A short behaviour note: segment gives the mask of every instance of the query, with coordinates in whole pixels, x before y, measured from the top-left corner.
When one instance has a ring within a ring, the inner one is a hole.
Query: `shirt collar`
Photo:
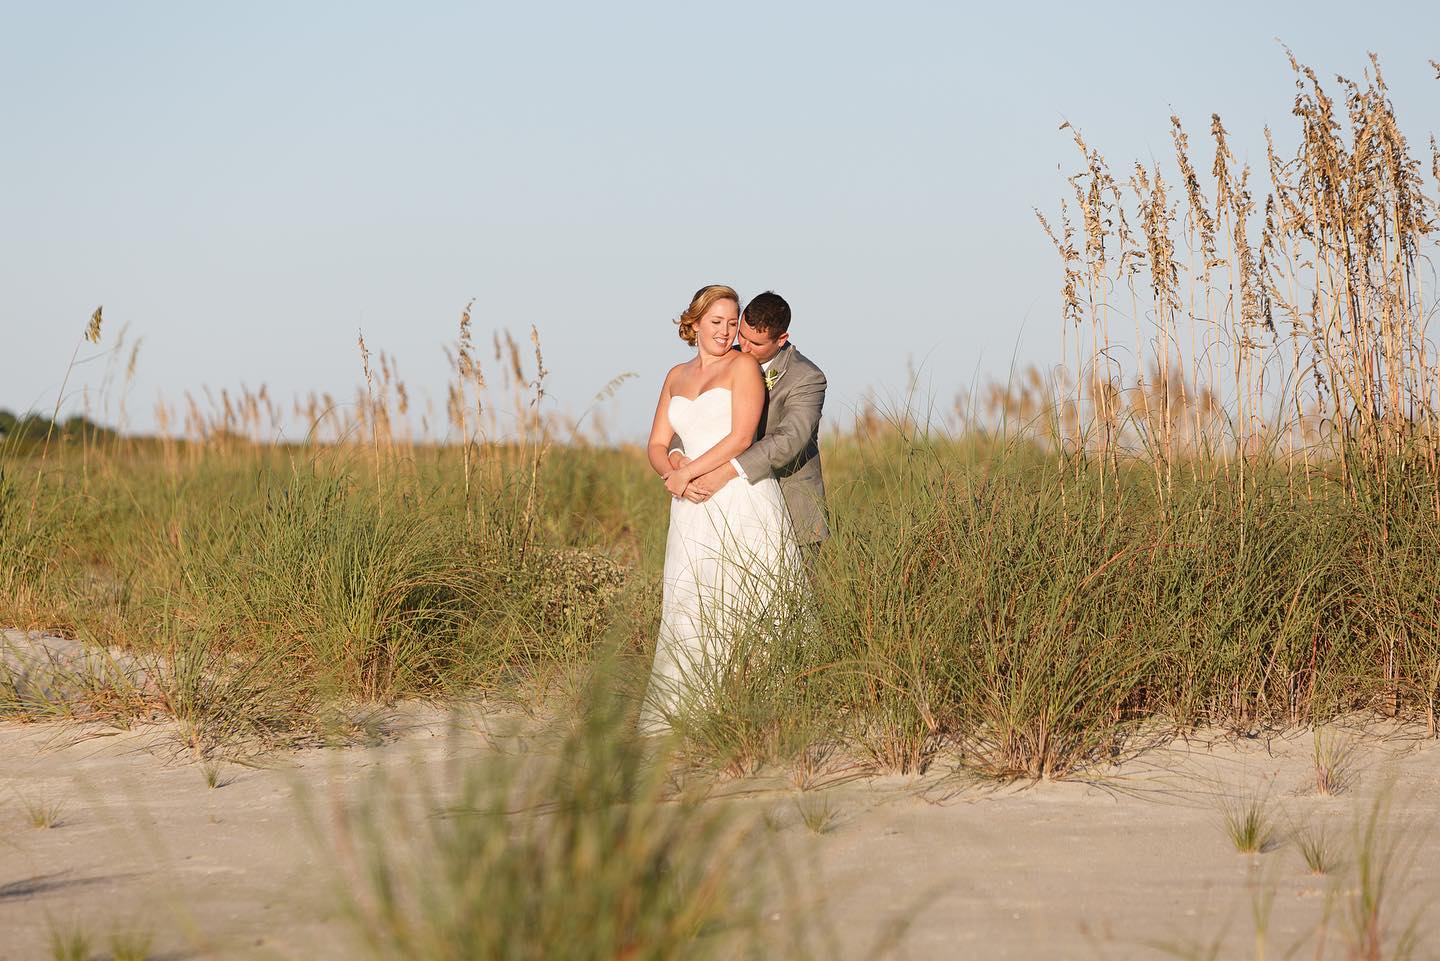
[[[784,356],[785,352],[789,349],[791,345],[787,343],[768,361],[761,364],[762,371],[769,372],[772,366]]]

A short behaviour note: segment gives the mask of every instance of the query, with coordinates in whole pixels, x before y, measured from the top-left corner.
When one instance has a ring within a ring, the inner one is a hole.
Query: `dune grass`
[[[1392,817],[1393,789],[1385,789],[1376,794],[1355,821],[1352,833],[1353,875],[1340,911],[1341,933],[1350,957],[1361,959],[1410,958],[1420,956],[1426,934],[1423,925],[1428,905],[1416,905],[1407,888],[1413,860],[1413,845],[1406,842],[1406,835],[1417,829],[1414,824],[1399,823]]]
[[[74,924],[67,926],[51,921],[49,929],[49,949],[51,961],[91,961],[93,945],[93,941],[89,933],[81,926]]]
[[[1312,876],[1326,876],[1323,905],[1316,923],[1290,944],[1272,945],[1269,919],[1279,885],[1274,876],[1252,884],[1253,955],[1225,954],[1226,931],[1200,941],[1153,945],[1169,955],[1183,958],[1252,957],[1259,961],[1267,957],[1345,958],[1349,961],[1395,961],[1425,957],[1433,934],[1427,921],[1433,913],[1433,893],[1411,881],[1417,824],[1393,817],[1394,786],[1386,786],[1354,807],[1348,831],[1338,831],[1323,823],[1292,825],[1292,835]],[[1231,808],[1246,819],[1246,830],[1255,835],[1250,826],[1270,823],[1252,797]]]
[[[152,956],[152,949],[155,938],[152,930],[140,924],[133,924],[117,927],[106,935],[106,943],[111,961],[148,961]]]
[[[1314,752],[1315,788],[1318,794],[1326,796],[1338,795],[1350,789],[1358,778],[1357,757],[1358,745],[1353,739],[1341,733],[1317,728],[1314,734]]]
[[[527,959],[647,959],[774,956],[779,944],[761,927],[757,897],[776,875],[757,852],[775,848],[742,844],[755,828],[728,808],[673,789],[668,745],[636,737],[628,701],[617,697],[612,670],[593,676],[573,711],[548,735],[550,750],[522,759],[498,755],[455,762],[444,779],[407,793],[377,779],[343,808],[336,829],[320,838],[342,867],[337,880],[345,912],[370,957],[434,961],[462,958]]]
[[[807,586],[806,619],[736,647],[729,679],[717,684],[710,711],[686,727],[691,750],[739,772],[769,762],[793,763],[824,742],[881,770],[919,771],[944,749],[974,770],[1000,778],[1057,777],[1123,756],[1158,731],[1213,725],[1241,732],[1319,723],[1358,710],[1432,723],[1440,652],[1430,613],[1440,608],[1440,532],[1426,509],[1388,511],[1383,527],[1338,484],[1306,501],[1287,497],[1284,473],[1251,472],[1244,489],[1179,484],[1164,503],[1148,492],[1144,474],[1058,473],[1030,446],[887,433],[833,438],[827,447],[835,530]],[[27,592],[4,602],[10,623],[51,625],[149,658],[151,690],[131,700],[136,710],[157,708],[180,720],[197,757],[222,744],[327,736],[347,710],[397,697],[514,692],[541,699],[554,672],[586,662],[604,640],[643,662],[658,628],[658,573],[666,501],[630,452],[551,450],[535,477],[533,533],[506,541],[464,525],[464,497],[443,451],[426,471],[394,472],[392,489],[377,494],[356,453],[271,450],[204,458],[174,473],[142,442],[88,468],[83,497],[53,494],[74,533],[49,556]],[[513,475],[495,494],[475,483],[468,496],[494,527],[523,521]],[[1328,741],[1317,755],[1317,787],[1343,787],[1343,754]],[[607,490],[579,507],[563,493],[593,484]],[[47,477],[65,476],[72,466],[61,456],[45,466]],[[109,505],[105,524],[85,522],[97,503]],[[606,527],[618,540],[596,543]]]
[[[1332,874],[1342,863],[1338,842],[1326,825],[1322,823],[1317,825],[1308,824],[1292,828],[1292,837],[1311,874],[1318,875]]]
[[[66,803],[61,799],[20,795],[18,799],[27,823],[34,829],[53,829],[62,825]]]
[[[1119,758],[1175,731],[1211,726],[1248,734],[1370,713],[1437,728],[1440,656],[1440,365],[1424,334],[1426,282],[1420,256],[1435,246],[1437,209],[1399,132],[1378,66],[1347,91],[1344,118],[1314,73],[1296,63],[1301,143],[1293,157],[1272,154],[1263,224],[1217,117],[1210,193],[1196,173],[1184,127],[1172,123],[1185,215],[1167,199],[1160,166],[1117,183],[1102,157],[1075,133],[1085,164],[1052,233],[1064,266],[1062,367],[1017,377],[961,407],[952,423],[867,408],[848,426],[832,415],[823,445],[834,533],[804,585],[804,617],[736,643],[704,710],[682,724],[686,755],[740,774],[771,763],[805,766],[818,754],[897,773],[923,770],[941,756],[998,779],[1060,778]],[[494,365],[480,363],[468,308],[461,318],[444,409],[419,416],[393,359],[360,343],[364,380],[352,402],[311,395],[286,408],[263,388],[157,408],[155,437],[31,419],[0,445],[0,622],[62,630],[136,655],[148,668],[143,692],[97,692],[111,721],[155,711],[174,717],[197,759],[245,745],[344,738],[357,711],[402,697],[503,696],[542,708],[556,683],[606,647],[645,665],[656,635],[667,498],[637,449],[598,443],[548,409],[541,347],[496,334]],[[1342,754],[1317,752],[1317,790],[1343,788]],[[102,340],[98,311],[85,339]]]
[[[806,829],[813,835],[824,835],[833,829],[840,816],[840,812],[828,794],[822,792],[803,794],[795,800],[795,806]]]
[[[201,763],[201,772],[206,786],[210,789],[215,790],[228,785],[231,781],[222,775],[220,762],[216,760],[211,760]]]
[[[1260,793],[1243,793],[1222,799],[1220,806],[1221,822],[1227,837],[1236,851],[1243,854],[1264,854],[1275,848],[1278,842],[1276,821],[1271,808],[1268,792]]]

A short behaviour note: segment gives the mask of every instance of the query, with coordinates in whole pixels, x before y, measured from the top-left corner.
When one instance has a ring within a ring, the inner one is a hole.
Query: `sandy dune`
[[[839,814],[831,830],[817,837],[803,826],[788,779],[723,782],[715,793],[743,796],[739,804],[770,809],[802,863],[807,892],[852,957],[898,917],[912,918],[899,958],[1135,958],[1168,956],[1153,944],[1180,946],[1223,940],[1223,958],[1254,957],[1253,899],[1273,890],[1270,945],[1274,957],[1318,923],[1330,892],[1354,890],[1351,879],[1313,877],[1288,839],[1263,856],[1237,855],[1220,822],[1221,798],[1266,793],[1280,822],[1327,823],[1348,843],[1351,826],[1378,791],[1394,798],[1390,822],[1414,864],[1395,890],[1402,921],[1440,896],[1440,840],[1431,829],[1440,780],[1440,743],[1395,731],[1361,740],[1353,788],[1333,798],[1314,793],[1309,734],[1282,740],[1177,744],[1126,763],[1096,780],[997,788],[964,780],[942,762],[923,778],[851,778],[824,789]],[[358,788],[378,768],[438,764],[453,753],[487,750],[477,733],[448,734],[446,720],[428,708],[415,708],[392,716],[389,739],[375,746],[305,750],[275,757],[264,767],[224,766],[219,789],[208,788],[200,766],[178,757],[165,727],[123,732],[65,724],[0,725],[0,960],[46,958],[49,925],[80,923],[99,938],[138,919],[157,932],[157,957],[346,959],[358,955],[333,909],[331,879],[297,796],[327,800]],[[51,830],[30,827],[25,801],[63,800],[61,822]],[[1330,957],[1344,957],[1332,926]]]

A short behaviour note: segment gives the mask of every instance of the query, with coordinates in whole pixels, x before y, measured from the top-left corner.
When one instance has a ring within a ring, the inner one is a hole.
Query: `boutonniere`
[[[783,372],[772,367],[764,372],[764,383],[767,391],[772,390],[783,374]]]

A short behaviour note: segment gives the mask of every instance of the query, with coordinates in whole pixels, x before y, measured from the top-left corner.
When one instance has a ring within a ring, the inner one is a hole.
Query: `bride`
[[[662,618],[649,687],[642,712],[641,729],[646,733],[663,733],[671,718],[688,704],[703,700],[719,672],[724,670],[732,636],[765,616],[776,587],[796,563],[793,531],[778,482],[772,476],[751,484],[737,477],[700,502],[685,499],[689,483],[743,453],[753,442],[765,402],[765,385],[759,364],[750,354],[733,349],[740,316],[738,294],[729,286],[711,285],[698,290],[678,321],[680,338],[697,350],[695,357],[669,370],[661,391],[648,444],[648,461],[673,496],[664,565]],[[699,452],[678,468],[670,461],[670,441],[678,434],[686,451]]]

